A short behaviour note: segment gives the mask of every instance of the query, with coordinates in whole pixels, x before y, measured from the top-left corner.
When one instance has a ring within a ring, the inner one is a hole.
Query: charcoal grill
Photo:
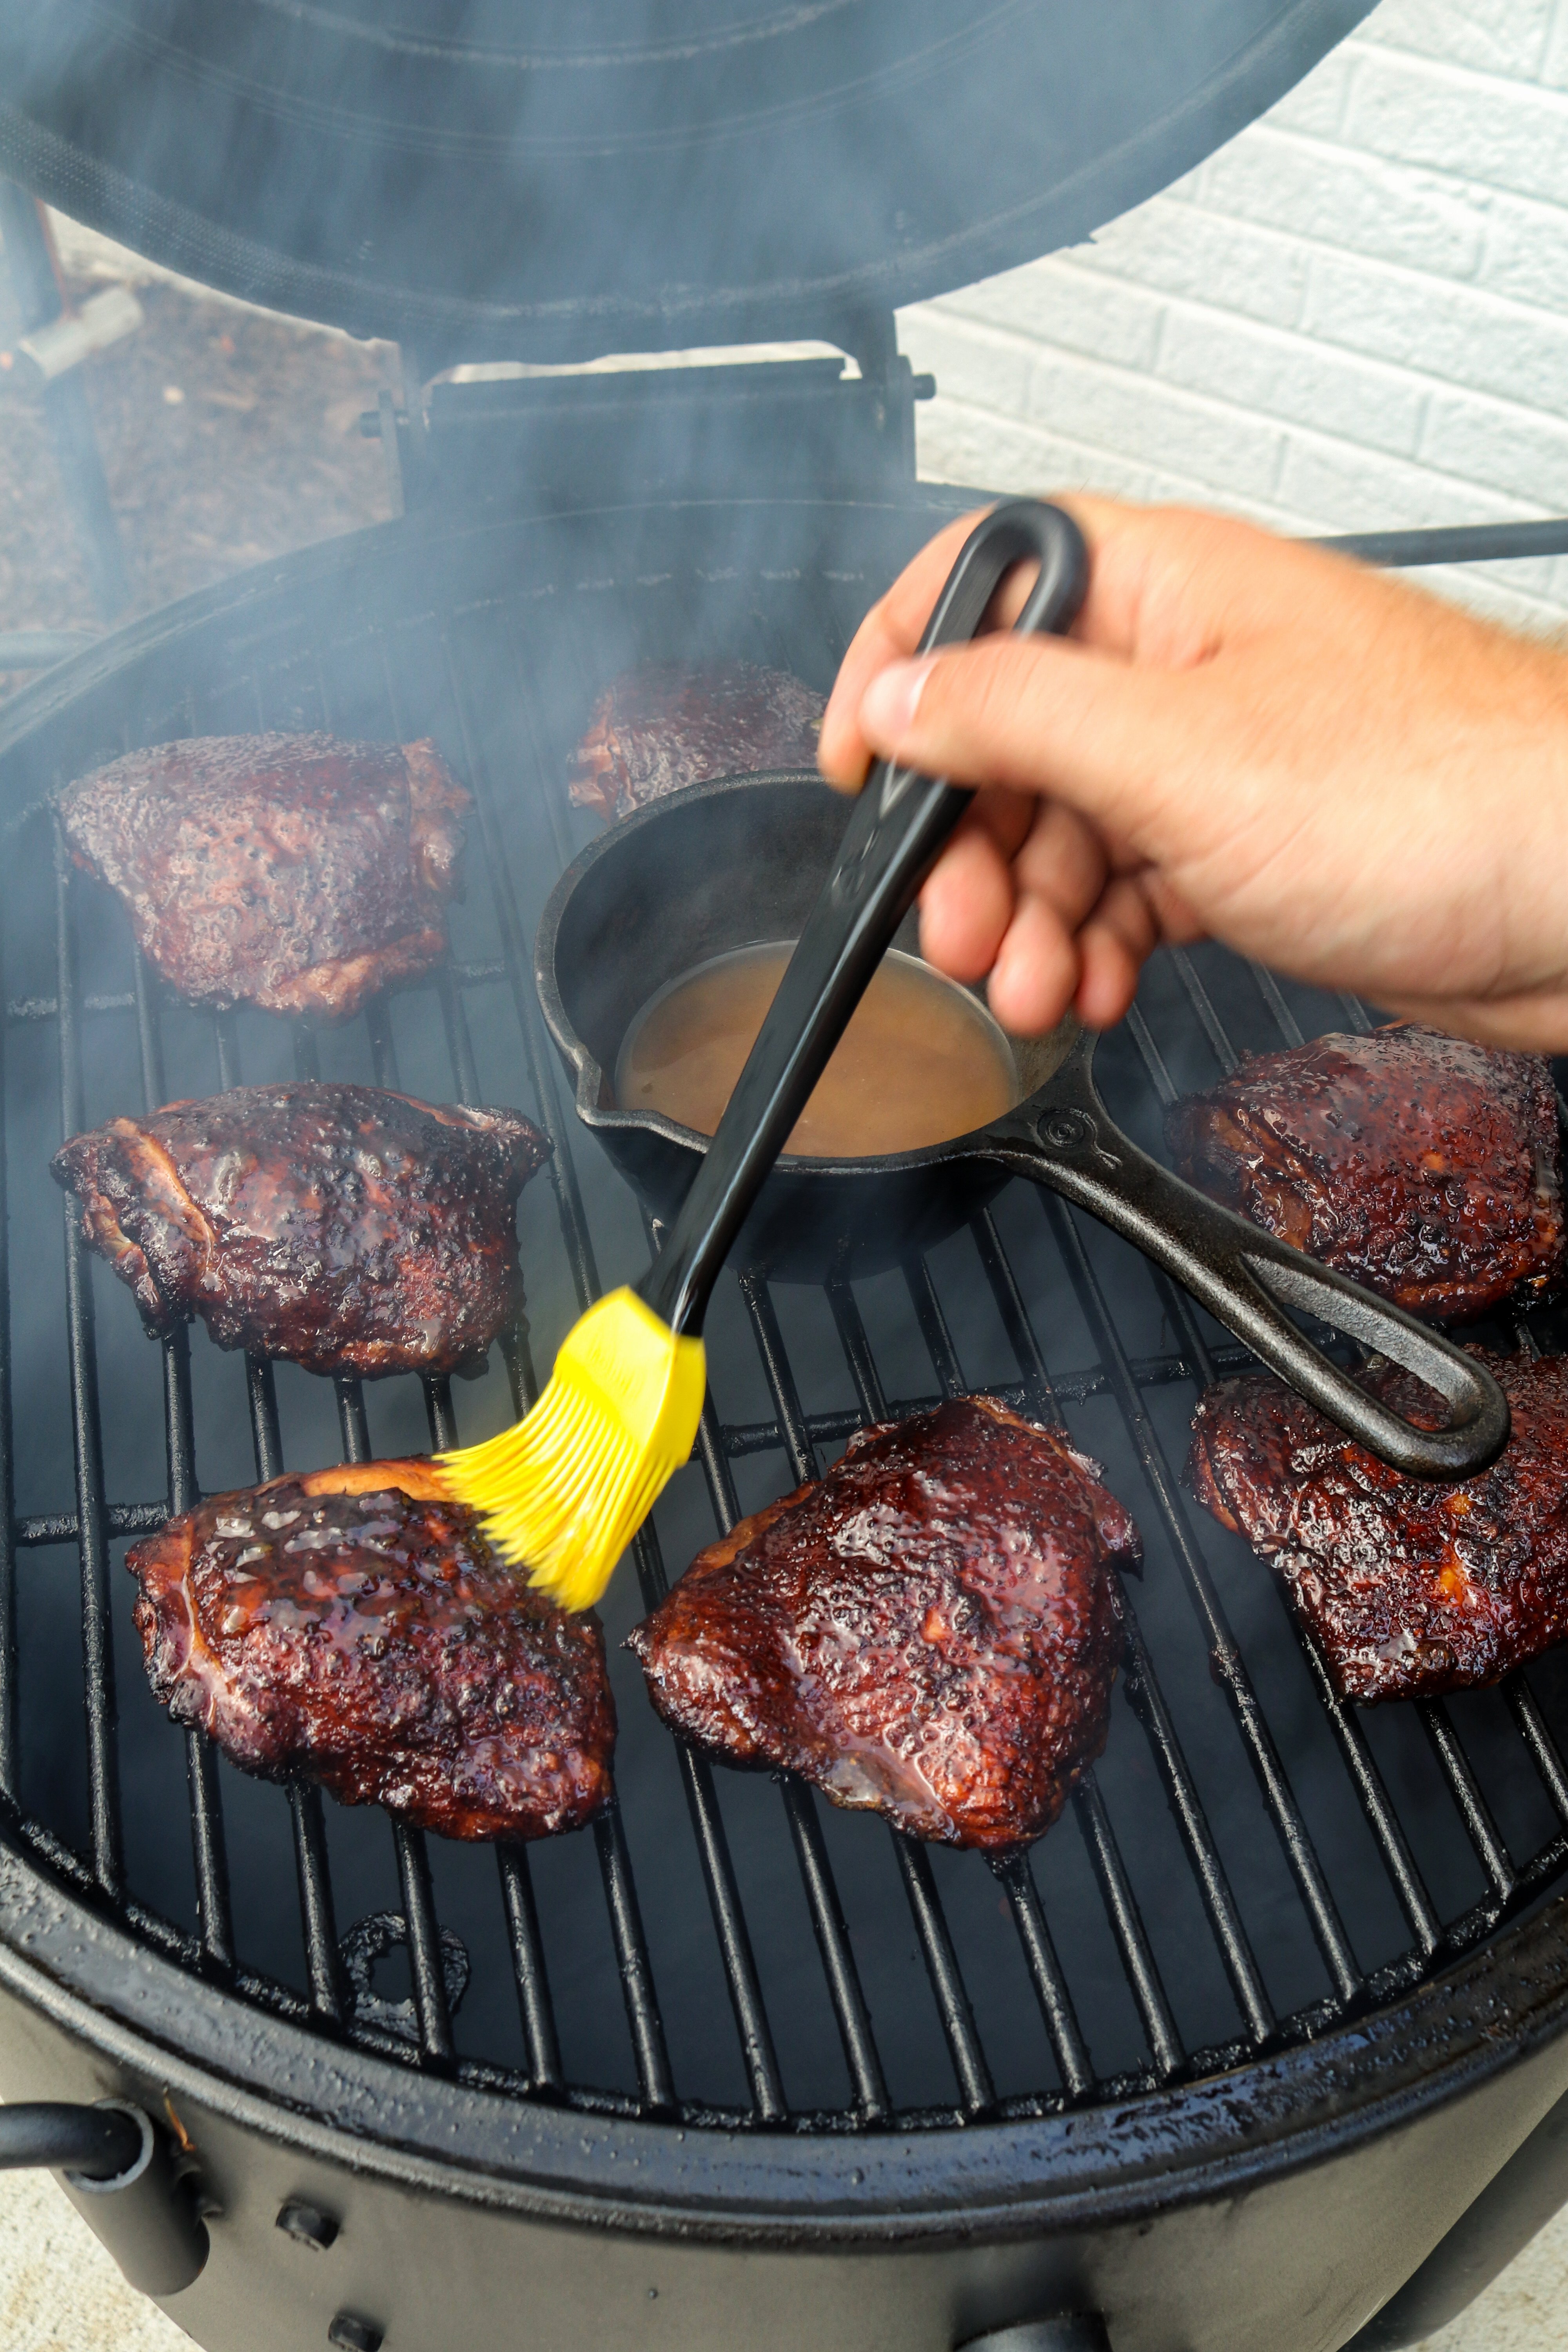
[[[644,1266],[650,1240],[631,1195],[569,1113],[530,982],[533,924],[589,824],[564,798],[564,760],[601,684],[633,659],[740,655],[826,684],[868,602],[964,498],[914,487],[911,379],[890,309],[1072,237],[1172,178],[1270,100],[1364,13],[1369,0],[1131,0],[1091,11],[1010,0],[961,25],[923,2],[598,10],[591,51],[574,9],[451,11],[413,49],[388,10],[0,2],[0,167],[79,216],[231,290],[403,341],[410,396],[376,415],[405,520],[253,572],[101,641],[0,710],[0,2091],[70,2106],[26,2126],[121,2263],[211,2352],[583,2345],[1011,2352],[1321,2352],[1410,2342],[1488,2277],[1568,2188],[1568,1668],[1548,1656],[1498,1692],[1363,1716],[1340,1705],[1268,1573],[1190,1506],[1180,1472],[1194,1391],[1239,1359],[1225,1336],[1100,1228],[1019,1187],[927,1256],[824,1289],[735,1266],[708,1320],[713,1398],[698,1444],[609,1594],[612,1645],[714,1530],[816,1470],[863,1421],[978,1387],[1068,1427],[1140,1519],[1147,1548],[1106,1755],[1034,1853],[997,1870],[826,1807],[802,1784],[716,1771],[666,1734],[617,1646],[618,1804],[596,1828],[528,1848],[462,1848],[241,1775],[153,1706],[130,1622],[124,1543],[205,1494],[287,1468],[481,1438],[511,1419],[585,1300]],[[331,1383],[216,1351],[201,1329],[152,1347],[120,1285],[77,1241],[46,1165],[62,1133],[176,1095],[317,1071],[527,1110],[556,1145],[520,1210],[528,1315],[477,1382]],[[339,1030],[194,1013],[155,985],[113,903],[61,858],[45,799],[52,785],[142,742],[268,726],[437,740],[478,802],[450,964]],[[1159,959],[1096,1066],[1116,1118],[1157,1150],[1160,1103],[1255,1049],[1370,1016],[1206,950]],[[824,338],[858,360],[437,386],[417,383],[451,360],[561,361],[784,334]],[[1568,544],[1562,523],[1363,544],[1387,562],[1528,552]],[[1542,1314],[1503,1340],[1560,1345]]]
[[[599,686],[631,653],[721,652],[783,663],[825,686],[858,611],[957,500],[912,491],[899,504],[734,503],[398,525],[310,552],[133,626],[15,699],[2,731],[8,1252],[0,1630],[0,1960],[8,2096],[132,2099],[193,2156],[212,2253],[170,2309],[208,2346],[501,2343],[522,2320],[546,2342],[689,2340],[947,2346],[1015,2322],[1099,2313],[1115,2347],[1340,2345],[1468,2206],[1565,2086],[1568,1675],[1551,1656],[1494,1693],[1364,1715],[1340,1704],[1267,1573],[1192,1507],[1179,1473],[1194,1391],[1237,1351],[1122,1244],[1022,1186],[926,1259],[825,1290],[735,1269],[710,1321],[712,1398],[699,1445],[607,1598],[612,1643],[716,1528],[816,1470],[860,1423],[973,1386],[1068,1425],[1139,1518],[1148,1545],[1106,1757],[1037,1850],[996,1870],[823,1806],[804,1785],[716,1771],[663,1731],[617,1648],[619,1807],[595,1829],[529,1848],[465,1849],[242,1776],[151,1702],[130,1626],[123,1542],[205,1492],[328,1459],[476,1439],[510,1419],[585,1298],[641,1268],[648,1242],[629,1194],[570,1115],[528,977],[535,915],[590,824],[564,798],[565,755]],[[557,1158],[521,1203],[528,1315],[479,1382],[330,1382],[216,1351],[199,1330],[152,1346],[119,1284],[79,1247],[45,1166],[58,1136],[119,1109],[300,1071],[398,1083],[436,1098],[513,1101],[550,1129]],[[181,732],[315,726],[382,737],[433,732],[479,802],[451,965],[337,1030],[193,1012],[159,990],[112,900],[62,860],[43,795],[94,761]],[[1252,1050],[1369,1017],[1208,950],[1160,958],[1100,1063],[1116,1115],[1155,1149],[1160,1104]],[[1533,1315],[1518,1342],[1552,1344],[1557,1325]]]

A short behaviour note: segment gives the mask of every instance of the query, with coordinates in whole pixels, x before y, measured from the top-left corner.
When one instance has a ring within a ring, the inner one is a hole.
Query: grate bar
[[[447,1044],[456,1079],[458,1101],[468,1108],[479,1108],[480,1097],[479,1077],[466,1011],[449,965],[437,967],[437,989]]]
[[[526,1847],[503,1843],[496,1846],[498,1863],[531,2090],[559,2095],[563,2086],[561,2053]]]
[[[1528,1682],[1521,1672],[1510,1675],[1503,1685],[1503,1692],[1560,1818],[1568,1821],[1568,1769]]]
[[[1318,1696],[1420,1953],[1428,1958],[1440,1939],[1440,1926],[1413,1853],[1353,1707],[1336,1693],[1322,1652],[1294,1610],[1285,1612],[1314,1681]],[[1167,1312],[1182,1334],[1202,1387],[1212,1385],[1216,1370],[1187,1295],[1157,1270],[1153,1277]]]
[[[995,2105],[994,2088],[926,1850],[918,1841],[895,1830],[893,1843],[966,2116],[973,2120],[987,2115]]]
[[[994,2105],[994,2087],[927,1853],[919,1842],[894,1829],[892,1834],[895,1852],[965,2113],[974,2118]],[[851,1370],[865,1423],[874,1423],[886,1414],[881,1387],[860,1313],[848,1282],[841,1278],[829,1287],[830,1304]],[[932,1319],[933,1360],[952,1366],[954,1381],[943,1377],[944,1391],[952,1393],[958,1365],[923,1259],[904,1268],[919,1310],[923,1298]]]
[[[501,940],[506,974],[518,1017],[530,1078],[543,1125],[552,1145],[550,1171],[580,1308],[585,1308],[599,1294],[601,1287],[569,1140],[563,1126],[554,1075],[542,1025],[522,928],[495,819],[489,779],[458,652],[448,633],[443,631],[442,640],[468,777],[479,817],[493,909]],[[388,668],[387,687],[395,711],[395,690]]]
[[[858,2112],[866,2123],[883,2121],[891,2111],[885,2079],[837,1888],[809,1788],[791,1774],[781,1777],[785,1812]],[[798,1484],[816,1476],[816,1467],[773,1305],[761,1276],[742,1276],[741,1286],[770,1383],[791,1466]],[[698,1440],[720,1532],[728,1534],[741,1516],[710,1399],[706,1403]]]
[[[642,2105],[649,2112],[667,2112],[676,2105],[674,2088],[635,1885],[617,1801],[612,1797],[609,1810],[594,1823],[594,1833],[603,1878],[636,2062]]]
[[[343,2012],[338,1940],[321,1790],[312,1783],[293,1780],[288,1788],[304,1942],[312,2007],[320,2019],[333,2025],[341,2024]]]
[[[423,2058],[438,2065],[449,2064],[455,2053],[440,1942],[425,1832],[403,1820],[395,1820],[394,1832],[416,2013]]]
[[[1287,1045],[1290,1047],[1300,1046],[1305,1041],[1301,1029],[1285,999],[1274,974],[1259,962],[1248,959],[1248,969]]]
[[[1227,1696],[1338,1997],[1349,2001],[1360,1988],[1360,1969],[1219,1597],[1192,1534],[1163,1448],[1144,1407],[1077,1225],[1065,1205],[1052,1196],[1044,1204],[1102,1360],[1111,1373],[1113,1388],[1208,1645],[1211,1667]],[[1223,1906],[1214,1916],[1239,1996],[1255,2034],[1272,2030],[1273,2017],[1205,1823],[1201,1825],[1201,1871],[1206,1894]],[[1164,1711],[1137,1635],[1142,1705]]]
[[[193,1726],[184,1732],[195,1872],[204,1954],[216,1968],[232,1969],[236,1955],[217,1756],[207,1736]],[[183,1323],[162,1341],[169,1515],[174,1517],[193,1507],[201,1497],[195,1476],[188,1331]],[[144,1109],[151,1114],[167,1099],[155,980],[139,947],[133,950],[134,989]]]
[[[1507,1899],[1516,1891],[1518,1877],[1506,1846],[1441,1700],[1416,1700],[1416,1711],[1453,1793],[1473,1844],[1499,1899]]]
[[[710,1768],[706,1758],[688,1741],[676,1737],[675,1746],[749,2081],[753,2109],[761,2121],[783,2121],[788,2111],[773,2038]],[[645,1607],[652,1611],[669,1590],[657,1533],[650,1520],[637,1534],[631,1548]]]
[[[1212,1002],[1185,949],[1175,948],[1170,950],[1172,962],[1217,1059],[1227,1076],[1237,1067],[1240,1059],[1215,1012]]]
[[[80,1570],[85,1706],[91,1848],[95,1880],[106,1893],[119,1895],[123,1873],[117,1759],[117,1724],[108,1547],[90,1276],[75,1203],[68,1194],[64,1199],[68,1338],[74,1439],[77,1536]],[[86,1127],[76,990],[70,869],[58,824],[54,838],[61,1129],[67,1139]]]
[[[1093,2071],[1026,1856],[1020,1854],[991,1866],[1007,1895],[1047,2035],[1065,2091],[1070,2099],[1080,2098],[1094,2087]]]
[[[322,2020],[335,2025],[342,2022],[343,1997],[324,1816],[320,1791],[313,1784],[295,1780],[288,1787],[303,1938],[312,2007]],[[265,1481],[282,1475],[283,1458],[272,1364],[267,1358],[249,1354],[246,1359],[247,1395],[258,1481]]]
[[[1159,2080],[1169,2080],[1183,2064],[1184,2052],[1157,1966],[1092,1766],[1085,1770],[1072,1799],[1086,1845],[1111,1920]]]
[[[781,1781],[788,1823],[806,1891],[811,1916],[861,2120],[868,2125],[887,2122],[891,2113],[890,2101],[845,1920],[809,1785],[788,1774]]]

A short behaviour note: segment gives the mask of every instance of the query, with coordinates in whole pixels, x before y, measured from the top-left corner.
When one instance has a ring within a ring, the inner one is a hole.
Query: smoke
[[[557,362],[626,352],[807,338],[857,350],[868,320],[1077,238],[1187,168],[1276,97],[1367,10],[1369,0],[1000,0],[962,11],[940,0],[606,0],[589,11],[572,1],[455,0],[422,9],[265,0],[216,9],[199,0],[0,0],[0,166],[73,215],[228,292],[416,345],[426,368],[499,357]]]

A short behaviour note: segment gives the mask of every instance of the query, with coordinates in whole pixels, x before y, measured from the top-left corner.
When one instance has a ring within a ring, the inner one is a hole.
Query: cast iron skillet
[[[931,1245],[957,1229],[1014,1174],[1045,1184],[1092,1213],[1175,1277],[1268,1364],[1381,1458],[1415,1475],[1467,1476],[1497,1455],[1508,1433],[1507,1401],[1489,1372],[1442,1335],[1208,1200],[1141,1150],[1112,1122],[1092,1083],[1093,1038],[1067,1027],[1037,1045],[1014,1044],[1025,1100],[981,1130],[916,1152],[863,1160],[784,1159],[775,1163],[734,1246],[737,1262],[763,1265],[778,1278],[816,1280],[877,1270]],[[656,1218],[671,1220],[710,1139],[655,1112],[616,1108],[608,1077],[631,1020],[658,990],[705,961],[743,945],[795,939],[831,866],[846,824],[847,804],[810,772],[781,772],[695,786],[626,818],[580,855],[561,878],[541,919],[534,968],[543,1013],[574,1080],[576,1109]],[[1413,1370],[1447,1402],[1448,1425],[1421,1430],[1368,1394],[1292,1322],[1286,1307],[1310,1315]]]

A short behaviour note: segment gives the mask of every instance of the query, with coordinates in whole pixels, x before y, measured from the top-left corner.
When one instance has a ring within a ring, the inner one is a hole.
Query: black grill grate
[[[1290,1624],[1264,1572],[1191,1511],[1175,1451],[1194,1390],[1242,1355],[1162,1277],[1051,1196],[1015,1187],[951,1249],[880,1283],[787,1292],[744,1270],[726,1288],[697,1459],[632,1551],[644,1605],[668,1589],[665,1562],[820,1465],[854,1426],[976,1384],[1073,1428],[1142,1524],[1152,1559],[1141,1595],[1125,1592],[1128,1646],[1110,1749],[1037,1853],[990,1869],[824,1809],[804,1783],[745,1784],[668,1738],[624,1675],[621,1803],[578,1838],[464,1855],[374,1813],[348,1817],[307,1786],[262,1790],[142,1705],[117,1547],[213,1488],[241,1482],[229,1425],[246,1425],[258,1478],[338,1444],[345,1459],[479,1436],[531,1401],[538,1385],[526,1327],[460,1412],[447,1381],[409,1383],[313,1382],[255,1359],[239,1368],[184,1331],[161,1344],[166,1496],[112,1501],[105,1459],[123,1460],[135,1380],[133,1311],[65,1223],[63,1313],[40,1315],[37,1269],[1,1374],[0,1784],[25,1836],[168,1955],[319,2029],[481,2084],[619,2112],[837,2129],[1033,2113],[1226,2068],[1367,2008],[1486,1937],[1568,1863],[1568,1780],[1556,1741],[1568,1688],[1549,1660],[1489,1697],[1364,1716],[1335,1700],[1312,1642]],[[559,583],[549,609],[521,598],[397,619],[286,614],[265,662],[235,658],[177,703],[127,708],[122,741],[261,724],[437,738],[478,799],[464,959],[338,1033],[227,1015],[207,1023],[166,1000],[103,894],[74,875],[41,810],[11,835],[7,1132],[12,1205],[37,1225],[51,1142],[120,1108],[269,1075],[356,1075],[466,1101],[514,1099],[551,1130],[555,1164],[525,1198],[524,1264],[536,1314],[558,1330],[647,1244],[630,1203],[565,1113],[528,972],[531,917],[583,831],[560,788],[564,751],[621,637],[683,626],[675,572]],[[1251,1049],[1367,1016],[1206,950],[1162,958],[1101,1063],[1118,1113],[1149,1141],[1160,1105]],[[849,570],[818,578],[749,578],[749,651],[826,678],[868,583]],[[64,1331],[75,1506],[16,1513],[11,1388],[24,1439],[47,1428]],[[69,1695],[30,1706],[71,1554],[79,1571],[81,1754],[50,1788]],[[407,2002],[355,1990],[342,1942],[353,1912],[394,1921]],[[177,1855],[187,1832],[148,1794],[182,1737],[191,1864],[187,1898]],[[58,1116],[44,1135],[42,1044],[52,1035]],[[450,1906],[474,1978],[462,2006],[455,1988]]]

